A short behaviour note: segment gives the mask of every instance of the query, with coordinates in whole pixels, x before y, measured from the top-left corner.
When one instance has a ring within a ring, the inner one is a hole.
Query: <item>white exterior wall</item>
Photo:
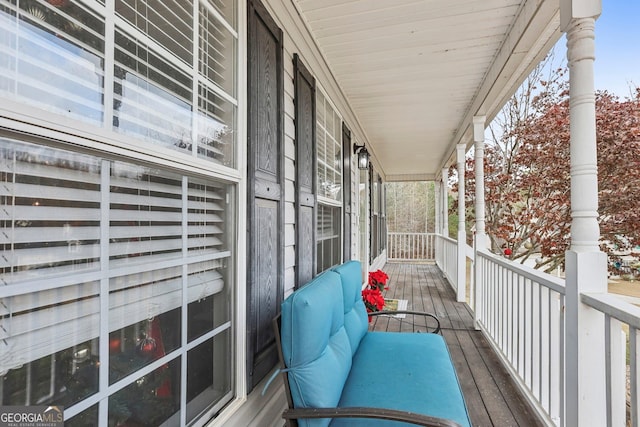
[[[292,292],[295,284],[295,125],[294,90],[293,73],[294,75],[293,59],[294,53],[298,54],[306,66],[316,79],[316,83],[324,92],[352,132],[352,142],[367,143],[363,136],[364,135],[345,99],[323,60],[304,24],[291,3],[271,2],[263,1],[271,15],[283,31],[284,39],[284,103],[285,121],[284,125],[285,135],[284,141],[285,169],[285,269],[285,296]],[[352,205],[352,235],[351,255],[354,259],[358,253],[357,244],[358,240],[357,188],[358,174],[352,153],[351,195]]]
[[[307,68],[315,76],[317,86],[321,86],[323,91],[352,132],[352,142],[369,145],[346,100],[323,60],[304,23],[290,2],[271,1],[263,0],[264,5],[283,31],[284,41],[284,127],[285,185],[284,189],[285,211],[284,292],[286,297],[293,291],[295,284],[295,142],[295,120],[293,67],[293,55],[297,53]],[[242,401],[238,401],[220,414],[209,426],[244,426],[257,427],[282,425],[281,413],[286,406],[285,392],[279,375],[262,396],[264,381],[256,386],[253,392]],[[351,258],[358,258],[358,226],[359,214],[357,193],[359,178],[357,166],[351,152],[352,173],[351,182],[352,219],[351,224],[352,235]],[[384,264],[383,257],[378,257],[375,264]]]

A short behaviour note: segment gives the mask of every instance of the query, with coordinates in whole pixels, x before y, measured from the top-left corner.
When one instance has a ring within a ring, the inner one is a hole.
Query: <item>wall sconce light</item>
[[[358,168],[361,169],[368,169],[369,163],[369,154],[365,146],[366,145],[357,146],[359,145],[354,144],[354,152],[357,156],[357,160]]]

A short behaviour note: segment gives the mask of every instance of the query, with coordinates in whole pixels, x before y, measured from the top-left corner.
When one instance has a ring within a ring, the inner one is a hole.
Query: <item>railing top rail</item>
[[[561,278],[553,276],[549,274],[532,268],[525,265],[516,263],[494,254],[485,249],[478,249],[477,254],[478,258],[484,258],[488,260],[520,275],[521,276],[548,288],[563,295],[566,295],[565,280]]]
[[[450,238],[450,237],[439,234],[436,236],[448,242],[452,243],[457,244],[457,240],[455,239]]]
[[[388,235],[431,235],[436,235],[436,233],[432,233],[416,232],[387,232]]]
[[[608,293],[581,293],[581,301],[585,304],[595,309],[635,328],[640,329],[640,308],[623,300],[616,296]]]

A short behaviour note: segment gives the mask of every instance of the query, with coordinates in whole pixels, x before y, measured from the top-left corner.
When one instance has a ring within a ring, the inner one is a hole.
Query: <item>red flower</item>
[[[385,299],[381,293],[378,289],[367,288],[362,291],[362,297],[368,312],[377,311],[381,311],[385,304]]]
[[[383,270],[377,270],[369,273],[369,279],[368,283],[371,288],[377,288],[381,291],[387,289],[386,285],[389,277]]]

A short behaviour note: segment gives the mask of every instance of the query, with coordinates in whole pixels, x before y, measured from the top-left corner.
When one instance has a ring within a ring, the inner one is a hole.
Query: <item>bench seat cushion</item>
[[[442,336],[428,333],[402,333],[368,332],[361,341],[353,360],[352,366],[343,390],[339,406],[344,407],[362,406],[379,407],[410,411],[454,420],[462,426],[471,427],[466,407],[448,349]],[[406,424],[382,420],[364,419],[334,419],[330,426],[400,426]]]
[[[282,351],[285,364],[288,369],[288,377],[292,400],[295,408],[336,407],[339,401],[344,384],[352,365],[352,354],[350,342],[344,326],[344,311],[343,296],[340,276],[332,271],[326,271],[292,294],[282,303],[281,324]],[[330,423],[330,419],[303,419],[298,421],[301,427],[325,427]]]

